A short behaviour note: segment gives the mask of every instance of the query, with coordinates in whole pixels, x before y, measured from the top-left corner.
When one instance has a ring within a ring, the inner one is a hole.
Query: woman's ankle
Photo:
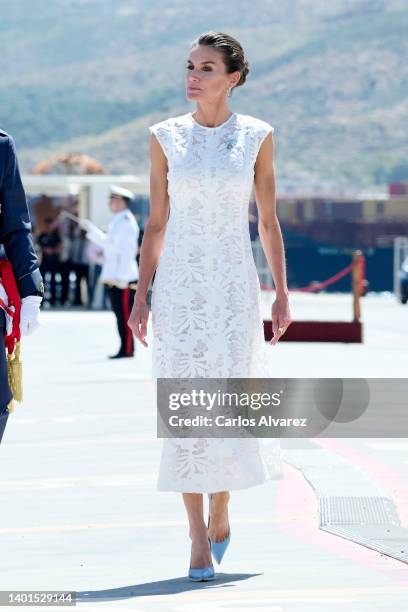
[[[199,527],[193,527],[195,528],[190,527],[189,534],[190,539],[193,543],[197,542],[204,541],[207,539],[207,528],[205,524],[203,522],[203,525]]]

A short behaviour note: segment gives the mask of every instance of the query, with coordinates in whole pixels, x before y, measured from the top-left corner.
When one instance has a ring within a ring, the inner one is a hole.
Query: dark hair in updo
[[[249,65],[244,55],[244,51],[241,45],[236,39],[229,35],[222,32],[209,31],[200,35],[199,37],[192,42],[191,46],[202,45],[211,47],[221,52],[226,66],[226,72],[231,73],[236,71],[240,71],[241,75],[239,80],[231,91],[231,95],[234,88],[244,84],[249,70]]]

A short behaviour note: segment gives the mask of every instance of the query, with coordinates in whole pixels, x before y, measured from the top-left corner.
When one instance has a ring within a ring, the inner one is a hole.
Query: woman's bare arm
[[[169,206],[167,174],[168,169],[167,160],[162,148],[154,134],[152,134],[150,144],[150,211],[145,225],[143,238],[140,251],[139,264],[139,277],[137,291],[135,296],[135,300],[146,300],[146,295],[155,271],[157,267],[163,246],[164,237],[168,218]]]
[[[168,217],[169,209],[168,184],[167,177],[168,168],[167,159],[162,148],[155,135],[152,133],[150,143],[150,206],[149,215],[145,225],[139,260],[139,277],[132,310],[128,321],[128,325],[137,338],[144,346],[148,346],[146,340],[149,312],[146,300],[147,292],[159,261],[162,250]]]
[[[276,295],[276,299],[272,309],[272,315],[273,335],[272,344],[276,344],[282,333],[278,332],[279,327],[286,327],[292,322],[288,302],[289,293],[287,288],[285,254],[282,234],[276,210],[276,185],[274,163],[274,145],[272,133],[269,133],[261,144],[255,165],[254,188],[256,201],[258,209],[258,230],[263,249],[274,280]]]
[[[269,133],[262,143],[260,147],[255,165],[254,187],[256,203],[258,208],[258,229],[260,238],[270,269],[272,273],[277,294],[287,294],[284,245],[280,226],[276,210],[276,187],[275,172],[273,160],[274,154],[274,146],[272,133]]]

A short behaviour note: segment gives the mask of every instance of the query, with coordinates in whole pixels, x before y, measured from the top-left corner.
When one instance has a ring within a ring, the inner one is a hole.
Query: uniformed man
[[[13,269],[18,291],[21,297],[20,328],[21,335],[28,335],[39,326],[38,318],[42,299],[44,294],[43,280],[40,272],[31,234],[32,228],[25,194],[21,179],[14,141],[12,137],[0,129],[0,246],[3,245],[4,252]],[[1,442],[8,417],[8,405],[12,398],[12,394],[8,382],[7,368],[4,338],[6,334],[6,314],[4,308],[0,308],[0,442]],[[3,295],[3,303],[8,299],[2,282],[0,284]]]
[[[87,238],[102,248],[104,253],[104,261],[99,281],[107,285],[112,309],[116,317],[118,330],[120,338],[120,348],[116,354],[109,356],[110,359],[133,357],[134,353],[134,343],[132,331],[127,324],[130,314],[139,275],[139,270],[137,262],[139,226],[135,217],[129,208],[129,204],[134,196],[132,192],[119,186],[111,185],[109,205],[114,215],[106,234],[88,220],[80,221],[87,231]]]

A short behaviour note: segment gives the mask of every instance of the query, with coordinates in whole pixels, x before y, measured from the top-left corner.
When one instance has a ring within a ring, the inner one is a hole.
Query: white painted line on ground
[[[17,425],[29,425],[45,423],[62,423],[94,421],[92,420],[100,421],[104,416],[104,412],[94,414],[79,414],[62,416],[26,417],[16,417],[14,424]],[[114,416],[114,420],[123,418],[128,419],[133,419],[136,417],[146,416],[151,417],[155,415],[154,410],[144,411],[135,408],[134,412],[122,413],[115,412]]]
[[[408,452],[408,442],[405,443],[401,442],[385,442],[379,441],[377,442],[368,442],[367,445],[371,448],[377,450],[395,451],[395,452],[399,451],[403,451]]]
[[[138,484],[150,483],[155,481],[157,477],[156,472],[146,472],[148,473],[136,472],[138,473],[126,474],[120,473],[116,474],[94,475],[86,475],[66,477],[50,478],[38,478],[15,480],[0,480],[0,490],[13,489],[64,488],[78,486],[134,486]]]
[[[24,526],[16,527],[0,527],[0,534],[25,533],[39,533],[88,530],[132,529],[139,528],[143,529],[150,528],[154,528],[183,527],[187,526],[186,520],[156,521],[133,521],[110,523],[87,523],[51,525],[28,527]],[[247,518],[249,517],[234,518],[233,524],[238,525],[261,525],[272,524],[286,520],[310,520],[310,516],[304,515],[289,517],[287,515],[281,516],[277,515],[273,517],[257,517]]]
[[[35,448],[62,447],[81,446],[114,444],[135,444],[149,442],[160,442],[161,439],[154,437],[135,437],[104,437],[93,439],[88,438],[78,439],[64,439],[45,442],[46,441],[24,442],[14,442],[2,443],[2,447]]]

